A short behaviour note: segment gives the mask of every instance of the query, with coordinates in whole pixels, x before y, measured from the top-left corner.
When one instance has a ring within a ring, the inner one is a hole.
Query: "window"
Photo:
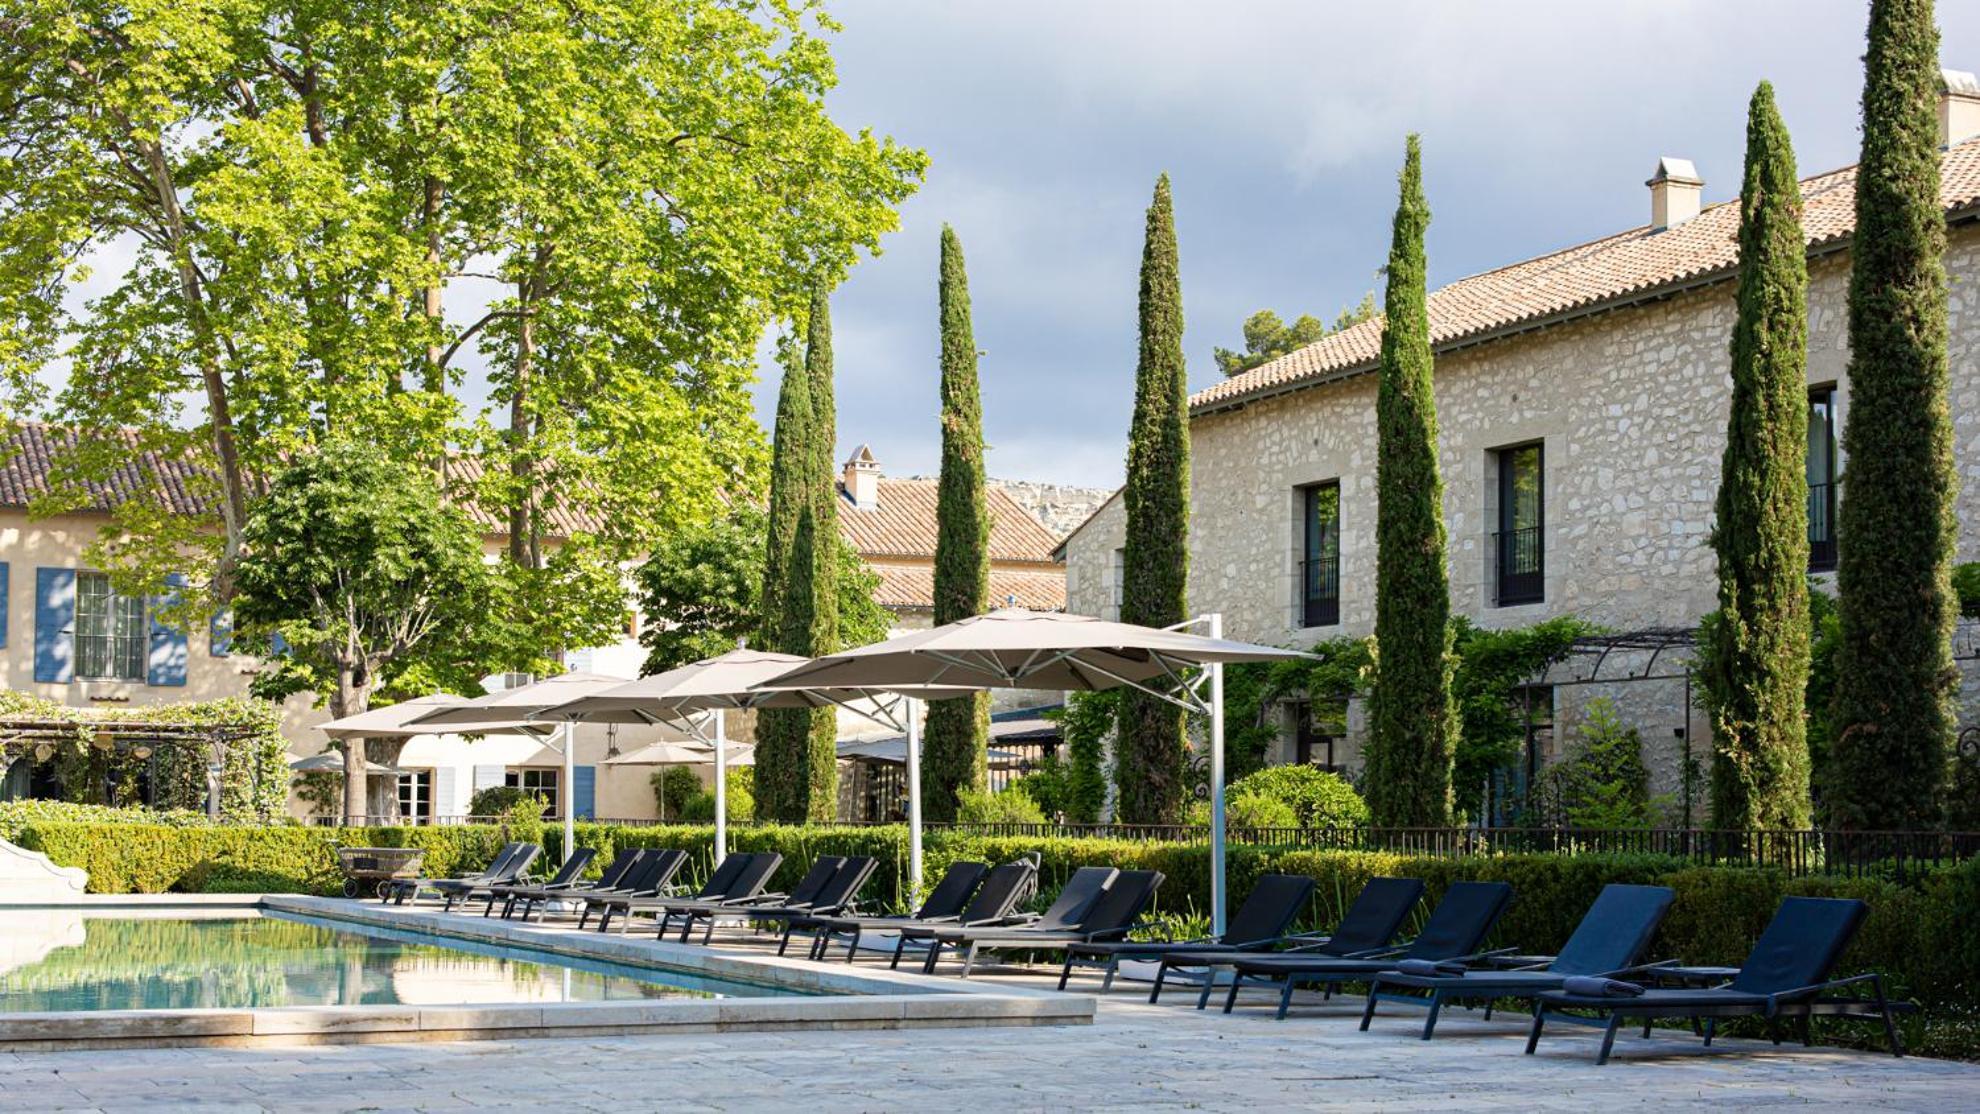
[[[1535,443],[1496,451],[1499,478],[1497,532],[1495,536],[1496,576],[1496,603],[1501,606],[1538,602],[1544,598],[1544,509],[1542,487],[1544,463],[1542,445]]]
[[[416,824],[431,824],[433,820],[433,773],[429,769],[402,773],[398,777],[397,788],[400,817]]]
[[[144,599],[116,594],[107,575],[95,572],[78,572],[76,583],[75,640],[77,660],[76,675],[83,679],[135,681],[144,680],[148,634]]]
[[[1310,702],[1299,702],[1293,706],[1295,729],[1294,739],[1295,743],[1294,763],[1298,765],[1314,765],[1326,771],[1340,772],[1341,768],[1337,763],[1335,748],[1336,736],[1322,729],[1327,725],[1316,723]]]
[[[1112,588],[1111,601],[1112,617],[1118,619],[1123,611],[1125,576],[1125,547],[1112,550]]]
[[[558,790],[559,770],[552,768],[523,768],[508,770],[505,775],[505,785],[535,794],[545,801],[544,817],[556,817],[560,796]]]
[[[1809,487],[1807,509],[1809,537],[1809,566],[1812,571],[1832,571],[1837,565],[1836,525],[1837,489],[1837,457],[1835,389],[1831,384],[1810,391],[1807,435],[1806,470]]]
[[[1334,481],[1301,489],[1302,555],[1300,566],[1299,625],[1303,627],[1329,626],[1339,623],[1340,584],[1339,579],[1340,484]]]

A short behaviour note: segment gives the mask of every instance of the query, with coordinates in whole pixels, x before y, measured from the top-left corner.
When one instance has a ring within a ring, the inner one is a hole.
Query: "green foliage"
[[[700,779],[695,771],[685,766],[664,766],[656,769],[650,777],[659,815],[663,819],[686,819],[696,799],[705,794]],[[709,793],[708,816],[712,819],[713,812],[712,793]]]
[[[1595,633],[1597,627],[1572,616],[1561,616],[1524,627],[1497,629],[1476,627],[1463,615],[1451,618],[1455,664],[1452,690],[1462,722],[1452,780],[1459,795],[1481,789],[1492,772],[1516,765],[1523,753],[1531,711],[1518,686],[1538,676],[1548,665],[1560,659],[1576,639]]]
[[[1120,692],[1114,691],[1069,693],[1063,708],[1048,715],[1060,724],[1062,738],[1066,741],[1062,791],[1047,808],[1063,813],[1069,823],[1091,824],[1099,822],[1106,807],[1107,781],[1104,759],[1106,740],[1115,731]]]
[[[1714,750],[1711,768],[1711,826],[1723,830],[1802,828],[1810,821],[1809,769],[1803,704],[1808,673],[1807,531],[1806,246],[1801,227],[1801,197],[1789,135],[1775,107],[1772,87],[1762,81],[1751,100],[1741,204],[1738,312],[1731,344],[1732,393],[1712,541],[1718,560],[1719,609],[1701,629],[1696,673],[1713,727]]]
[[[308,815],[314,817],[333,817],[339,815],[343,802],[343,775],[338,771],[316,770],[296,774],[292,787],[295,797],[308,807]]]
[[[1227,809],[1234,810],[1240,798],[1250,797],[1282,804],[1293,817],[1289,826],[1313,828],[1349,827],[1368,824],[1370,817],[1369,809],[1359,793],[1341,776],[1310,766],[1284,765],[1260,770],[1226,785]]]
[[[1424,236],[1430,216],[1422,191],[1419,139],[1409,136],[1388,264],[1377,403],[1378,451],[1377,570],[1375,640],[1378,648],[1365,759],[1369,800],[1376,822],[1383,826],[1444,826],[1451,818],[1451,777],[1461,722],[1452,701],[1452,661],[1441,476],[1437,456],[1437,422],[1426,302]]]
[[[468,815],[478,818],[494,818],[507,814],[524,802],[533,802],[539,810],[545,805],[540,795],[513,786],[493,785],[476,791],[472,794],[468,808]]]
[[[1315,643],[1308,651],[1318,660],[1292,660],[1268,663],[1242,663],[1225,668],[1225,725],[1227,770],[1233,781],[1265,767],[1267,753],[1282,733],[1282,720],[1274,713],[1280,702],[1290,699],[1306,699],[1315,730],[1338,737],[1346,734],[1349,699],[1365,694],[1373,662],[1372,640],[1341,637]]]
[[[1310,315],[1302,315],[1288,325],[1271,309],[1259,310],[1243,322],[1244,350],[1238,351],[1217,347],[1212,354],[1220,370],[1227,376],[1234,376],[1317,342],[1327,336],[1374,317],[1378,311],[1373,292],[1369,291],[1356,306],[1342,308],[1331,326]]]
[[[1299,827],[1297,814],[1290,804],[1276,797],[1253,792],[1232,795],[1227,786],[1226,817],[1226,830],[1233,830]],[[1198,800],[1191,803],[1187,814],[1189,825],[1208,826],[1212,820],[1209,800]]]
[[[941,459],[933,581],[933,622],[941,626],[984,612],[988,606],[991,522],[985,489],[985,465],[977,350],[973,335],[966,271],[959,237],[945,224],[941,234],[939,296],[941,347]],[[964,790],[980,790],[985,784],[989,731],[989,693],[982,692],[928,704],[921,772],[925,817],[938,822],[956,818]]]
[[[755,815],[754,788],[754,768],[749,766],[732,767],[727,770],[725,797],[727,819],[731,822],[745,822],[753,819]],[[715,797],[712,789],[699,791],[684,804],[677,819],[691,823],[712,823],[715,813]]]
[[[1959,602],[1960,614],[1966,617],[1980,617],[1980,562],[1964,562],[1953,567],[1951,582],[1956,596]]]
[[[1936,105],[1940,61],[1931,0],[1872,0],[1865,64],[1862,133],[1848,301],[1850,402],[1842,441],[1847,463],[1838,518],[1841,630],[1828,769],[1822,778],[1829,821],[1845,829],[1908,829],[1933,825],[1956,728],[1954,704],[1959,682],[1950,646],[1957,605],[1950,578],[1957,530],[1951,418],[1947,393],[1947,281],[1943,263],[1946,232],[1940,201]]]
[[[1184,325],[1178,258],[1169,178],[1160,176],[1147,215],[1139,294],[1139,341],[1135,396],[1123,493],[1126,522],[1121,621],[1163,628],[1187,619],[1187,598],[1190,462],[1186,368],[1182,344]],[[1115,781],[1118,819],[1127,823],[1175,823],[1181,816],[1184,794],[1184,715],[1178,708],[1149,695],[1128,691],[1120,697],[1116,714]]]
[[[1589,701],[1584,720],[1566,757],[1546,771],[1534,803],[1549,825],[1594,830],[1638,829],[1656,826],[1669,801],[1649,795],[1649,772],[1643,760],[1640,733],[1620,720],[1612,702],[1605,698]]]
[[[1000,792],[995,793],[972,789],[960,791],[956,820],[966,824],[1044,824],[1048,819],[1044,811],[1022,785],[1013,785]]]

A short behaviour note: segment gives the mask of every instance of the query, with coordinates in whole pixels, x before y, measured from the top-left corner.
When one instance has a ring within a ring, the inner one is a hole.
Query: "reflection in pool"
[[[0,1012],[263,1007],[323,1005],[527,1003],[788,994],[784,991],[690,975],[376,928],[340,925],[280,915],[217,919],[81,917],[6,914],[0,928],[9,945],[0,951]]]

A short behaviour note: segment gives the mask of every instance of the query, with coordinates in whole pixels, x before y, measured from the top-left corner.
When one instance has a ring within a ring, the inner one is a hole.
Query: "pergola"
[[[21,712],[0,713],[0,774],[24,758],[43,763],[57,758],[64,747],[79,744],[98,752],[142,761],[150,759],[161,746],[193,747],[200,751],[205,769],[205,807],[210,817],[220,817],[223,801],[223,778],[229,756],[251,749],[246,744],[265,742],[271,737],[265,727],[247,722],[189,722],[183,717],[167,716],[149,717],[141,710],[118,710],[109,714],[94,714],[88,709],[76,709],[72,717]],[[281,759],[280,735],[275,735],[270,769],[259,754],[247,755],[247,770],[257,780],[280,773],[282,798],[287,792],[286,764]]]

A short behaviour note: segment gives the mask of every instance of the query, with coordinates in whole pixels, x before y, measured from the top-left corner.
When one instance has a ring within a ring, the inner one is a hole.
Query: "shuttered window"
[[[78,572],[76,579],[75,645],[77,677],[85,679],[144,681],[149,634],[143,598],[116,594],[107,575],[95,572]]]

